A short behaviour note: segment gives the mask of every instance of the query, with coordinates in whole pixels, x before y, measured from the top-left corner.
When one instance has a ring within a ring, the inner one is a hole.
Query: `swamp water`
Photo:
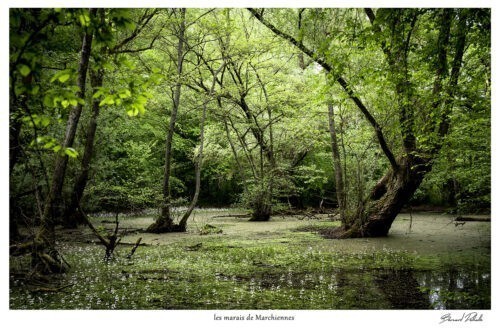
[[[14,271],[27,266],[18,258],[11,258],[10,309],[489,309],[491,289],[490,223],[473,222],[457,227],[450,223],[450,216],[435,214],[413,214],[410,227],[408,215],[401,214],[395,222],[389,237],[372,239],[329,240],[323,238],[314,230],[332,226],[332,222],[317,220],[303,220],[286,217],[263,223],[248,222],[238,219],[211,217],[210,213],[198,214],[189,225],[188,233],[180,234],[152,235],[139,232],[125,235],[113,261],[107,264],[102,263],[104,251],[100,244],[88,243],[93,237],[83,229],[78,231],[81,235],[66,235],[68,240],[61,243],[61,251],[73,267],[70,272],[58,278],[59,284],[66,287],[59,292],[46,292],[17,278]],[[142,228],[151,222],[153,218],[129,218],[120,223],[123,228]],[[143,237],[146,245],[139,248],[131,261],[125,258],[137,237]],[[207,223],[221,229],[222,233],[203,235],[199,232]]]
[[[239,293],[244,297],[236,298],[228,297],[227,309],[244,308],[263,309],[275,308],[282,309],[490,309],[490,272],[481,272],[474,269],[454,269],[431,271],[420,271],[408,269],[395,270],[389,269],[365,269],[361,270],[339,269],[329,274],[316,274],[312,273],[298,274],[291,272],[279,274],[265,274],[249,278],[236,275],[232,276],[217,275],[217,280],[232,284],[233,290],[244,289]],[[225,308],[223,303],[217,304]],[[191,307],[187,303],[185,308]]]

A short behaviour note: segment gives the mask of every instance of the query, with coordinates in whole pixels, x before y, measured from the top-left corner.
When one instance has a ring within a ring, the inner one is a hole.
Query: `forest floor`
[[[395,309],[489,309],[491,288],[491,222],[468,222],[456,224],[451,215],[427,213],[399,214],[387,238],[333,240],[323,238],[320,234],[321,229],[338,225],[326,215],[275,216],[269,222],[251,222],[234,216],[242,213],[234,210],[196,210],[190,220],[187,233],[149,234],[142,232],[153,220],[152,216],[120,218],[121,244],[116,248],[114,258],[107,263],[103,262],[104,248],[87,227],[71,230],[58,229],[60,251],[72,267],[70,272],[56,277],[53,290],[24,281],[18,273],[27,270],[29,257],[10,259],[10,308],[15,309]],[[94,223],[100,231],[112,230],[115,225],[94,217]],[[128,260],[127,255],[139,237],[143,240],[134,255]]]

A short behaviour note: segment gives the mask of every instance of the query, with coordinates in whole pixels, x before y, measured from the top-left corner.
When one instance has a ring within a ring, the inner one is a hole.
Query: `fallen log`
[[[471,216],[457,216],[455,219],[455,221],[460,222],[475,222],[473,221],[480,222],[491,222],[491,217],[487,217]]]
[[[223,215],[213,216],[210,218],[232,218],[230,217],[237,218],[250,218],[251,216],[251,214],[230,214],[226,215]]]

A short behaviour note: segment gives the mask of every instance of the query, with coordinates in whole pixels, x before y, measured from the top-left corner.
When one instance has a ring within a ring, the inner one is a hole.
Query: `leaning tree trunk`
[[[377,184],[368,198],[363,202],[358,211],[345,225],[327,234],[333,237],[369,237],[386,236],[395,218],[403,206],[413,195],[421,183],[426,173],[430,171],[432,163],[438,154],[449,131],[451,113],[466,44],[467,26],[469,10],[460,10],[454,13],[452,9],[443,9],[436,17],[436,27],[439,29],[434,62],[434,86],[430,96],[433,102],[428,114],[421,112],[429,125],[422,128],[423,134],[433,137],[437,134],[437,139],[422,151],[417,150],[415,131],[416,110],[415,103],[423,92],[416,90],[411,75],[408,61],[412,35],[420,13],[411,8],[405,18],[405,10],[390,10],[389,15],[383,14],[378,21],[371,9],[365,9],[375,33],[381,37],[380,44],[389,66],[390,76],[396,88],[396,101],[398,105],[404,156],[399,163],[391,150],[380,125],[347,80],[335,68],[326,56],[303,44],[301,40],[279,29],[264,17],[264,10],[248,8],[252,15],[277,35],[291,43],[320,65],[328,72],[334,74],[335,79],[349,98],[358,108],[373,128],[380,147],[390,163],[391,169]],[[451,49],[451,31],[456,32],[454,55],[451,65],[451,71],[448,70],[448,53]],[[391,33],[388,41],[380,33],[382,25]],[[458,15],[458,21],[455,31],[451,29],[452,19]],[[438,114],[438,121],[433,121],[432,113]],[[417,153],[421,156],[426,155],[425,159],[416,157]],[[429,99],[426,94],[422,98]]]
[[[376,237],[380,237],[387,236],[393,222],[403,207],[411,198],[420,185],[425,176],[431,169],[431,160],[414,159],[406,158],[399,163],[400,167],[396,170],[392,169],[385,174],[373,188],[370,194],[356,214],[349,219],[346,224],[336,229],[325,232],[326,236],[333,238]]]

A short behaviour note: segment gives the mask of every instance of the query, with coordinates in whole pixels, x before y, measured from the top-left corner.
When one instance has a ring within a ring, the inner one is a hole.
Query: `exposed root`
[[[67,261],[63,257],[59,252],[54,249],[44,249],[38,248],[32,252],[32,265],[34,272],[47,275],[48,274],[59,274],[67,272],[71,267]]]
[[[13,256],[20,256],[28,253],[32,251],[34,245],[34,241],[28,241],[28,242],[17,244],[10,245],[9,250],[10,255]]]
[[[342,239],[355,238],[359,238],[363,237],[363,235],[359,228],[355,227],[353,227],[346,229],[347,228],[340,226],[342,227],[340,227],[325,229],[320,230],[319,233],[324,237],[328,239]]]

